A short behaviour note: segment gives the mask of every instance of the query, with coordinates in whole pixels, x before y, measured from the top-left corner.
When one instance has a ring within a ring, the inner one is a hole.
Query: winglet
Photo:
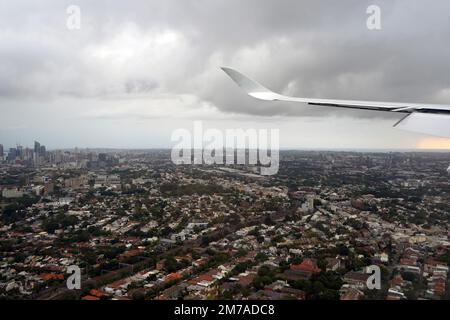
[[[239,72],[231,68],[227,67],[222,67],[221,69],[241,88],[249,95],[253,97],[258,99],[270,101],[277,100],[280,98],[280,95],[266,88],[257,82],[253,80]]]

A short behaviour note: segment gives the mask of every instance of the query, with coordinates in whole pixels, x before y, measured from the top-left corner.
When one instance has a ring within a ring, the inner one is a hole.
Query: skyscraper
[[[41,150],[40,149],[40,143],[36,141],[34,143],[34,153],[37,155],[39,155]]]
[[[8,159],[6,160],[11,161],[15,161],[17,156],[17,150],[14,148],[10,148],[9,151],[8,155]]]
[[[17,157],[20,157],[18,158],[23,159],[23,147],[19,145],[16,146],[17,153]]]
[[[0,144],[0,160],[3,160],[4,150],[3,146],[4,145]]]

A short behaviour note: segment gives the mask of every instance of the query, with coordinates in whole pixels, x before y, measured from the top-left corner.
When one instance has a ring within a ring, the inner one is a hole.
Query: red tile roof
[[[320,273],[321,271],[321,269],[317,266],[316,262],[311,259],[304,259],[302,263],[300,264],[295,265],[291,265],[291,270],[297,270],[309,272],[314,273]]]
[[[166,282],[170,282],[178,280],[181,280],[183,278],[181,274],[177,273],[171,273],[167,275],[165,279]]]
[[[238,283],[242,286],[248,286],[252,283],[256,276],[256,274],[250,274],[240,277]]]
[[[340,300],[346,301],[353,300],[360,300],[361,296],[361,295],[360,291],[356,290],[354,290],[350,289],[340,297]]]
[[[117,289],[127,283],[126,280],[127,279],[121,279],[119,280],[118,280],[107,285],[107,287],[114,289]]]
[[[106,295],[105,293],[96,289],[91,289],[93,290],[90,290],[89,294],[95,297],[101,298],[102,297]]]
[[[54,280],[62,280],[64,279],[64,275],[63,274],[49,273],[45,273],[40,275],[40,278],[45,281]]]
[[[394,286],[400,286],[402,285],[404,280],[403,279],[401,275],[400,274],[396,276],[391,280],[391,285]]]
[[[405,258],[401,258],[400,260],[400,264],[403,265],[416,266],[416,264],[417,264],[415,259]]]
[[[212,275],[208,274],[203,274],[201,275],[200,275],[195,278],[188,281],[189,283],[194,285],[198,284],[198,283],[203,281],[212,282],[214,279]]]

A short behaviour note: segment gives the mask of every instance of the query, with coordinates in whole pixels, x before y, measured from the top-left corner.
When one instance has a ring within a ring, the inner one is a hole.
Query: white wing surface
[[[298,102],[310,105],[344,108],[389,112],[403,113],[405,116],[393,126],[401,129],[431,135],[450,138],[450,105],[406,103],[344,100],[323,99],[290,97],[273,92],[260,84],[239,72],[231,68],[224,67],[221,69],[249,95],[260,100]]]

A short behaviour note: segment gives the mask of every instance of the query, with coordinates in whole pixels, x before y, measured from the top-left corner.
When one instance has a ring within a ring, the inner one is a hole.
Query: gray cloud
[[[450,21],[448,17],[450,2],[443,0],[428,3],[419,0],[401,1],[322,0],[268,1],[253,0],[135,1],[131,3],[120,1],[18,1],[0,3],[0,111],[6,113],[7,101],[51,101],[72,97],[83,103],[83,99],[122,99],[124,105],[137,96],[146,95],[150,101],[163,94],[177,101],[181,95],[194,96],[196,101],[214,106],[220,113],[265,116],[304,116],[311,117],[333,113],[331,109],[304,107],[297,104],[260,102],[243,95],[219,69],[221,65],[234,66],[274,90],[298,96],[353,99],[440,103],[450,103],[450,73],[446,70],[450,63]],[[366,7],[374,3],[382,8],[382,31],[369,31],[366,27]],[[71,31],[66,28],[66,7],[71,4],[79,5],[82,13],[81,30]],[[125,113],[115,109],[112,115],[105,114],[104,105],[97,111],[91,103],[89,112],[116,119]],[[337,115],[364,118],[368,113],[346,111]],[[158,105],[149,103],[158,115]],[[185,103],[186,108],[194,108],[191,103]],[[147,112],[142,117],[152,117]],[[376,114],[382,118],[390,116]]]

